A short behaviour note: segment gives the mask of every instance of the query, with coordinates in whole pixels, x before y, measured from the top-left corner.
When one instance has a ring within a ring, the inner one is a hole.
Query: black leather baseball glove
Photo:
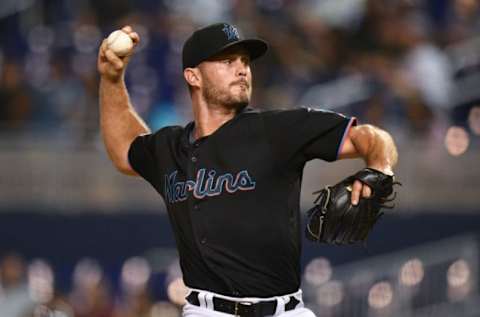
[[[327,186],[323,189],[313,193],[318,195],[314,202],[314,207],[310,209],[307,213],[308,218],[305,232],[308,239],[317,242],[340,245],[351,244],[358,242],[366,242],[368,235],[377,221],[383,213],[380,209],[385,208],[392,209],[395,205],[386,205],[395,199],[396,195],[393,191],[393,186],[400,183],[395,181],[393,177],[371,168],[364,168],[353,175],[332,186]],[[351,204],[351,193],[353,184],[356,179],[367,185],[371,188],[372,192],[371,196],[367,198],[361,197],[355,206]]]

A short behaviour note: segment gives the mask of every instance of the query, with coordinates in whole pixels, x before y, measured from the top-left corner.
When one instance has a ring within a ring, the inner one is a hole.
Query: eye
[[[232,63],[232,59],[228,58],[229,59],[225,59],[223,62],[228,65],[230,65]]]

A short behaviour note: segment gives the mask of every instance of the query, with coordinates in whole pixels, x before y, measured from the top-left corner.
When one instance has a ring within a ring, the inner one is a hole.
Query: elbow
[[[138,175],[133,169],[129,162],[128,155],[128,145],[120,146],[116,143],[113,147],[111,142],[105,142],[105,146],[109,158],[116,170],[121,173],[127,175]]]
[[[118,172],[119,172],[126,175],[138,175],[134,170],[129,162],[128,155],[128,151],[120,151],[119,152],[118,147],[116,151],[111,150],[107,151],[111,161]]]

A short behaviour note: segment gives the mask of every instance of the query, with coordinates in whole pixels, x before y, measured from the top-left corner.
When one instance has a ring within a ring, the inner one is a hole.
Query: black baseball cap
[[[237,28],[230,24],[226,23],[216,23],[197,30],[188,38],[184,44],[182,52],[183,69],[190,67],[195,67],[202,62],[230,47],[239,45],[246,49],[250,56],[250,60],[253,60],[265,54],[268,48],[268,44],[264,41],[260,39],[241,39],[239,34]]]

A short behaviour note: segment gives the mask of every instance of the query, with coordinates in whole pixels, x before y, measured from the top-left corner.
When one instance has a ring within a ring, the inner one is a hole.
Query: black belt
[[[267,301],[263,301],[255,303],[243,301],[239,302],[233,301],[213,296],[213,310],[237,316],[246,317],[262,317],[274,314],[276,310],[277,300]],[[192,291],[186,298],[189,303],[197,306],[201,306],[198,298],[199,292],[197,291]],[[295,309],[297,304],[301,302],[293,296],[289,296],[289,302],[285,304],[285,311],[289,311]]]

